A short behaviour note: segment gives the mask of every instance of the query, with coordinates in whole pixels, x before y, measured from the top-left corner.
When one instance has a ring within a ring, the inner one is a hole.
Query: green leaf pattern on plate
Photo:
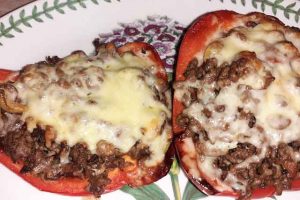
[[[131,195],[137,200],[169,200],[169,198],[163,190],[154,183],[149,185],[137,188],[132,188],[128,186],[125,186],[120,190]]]
[[[277,10],[281,10],[283,13],[285,17],[285,18],[290,19],[290,16],[293,16],[295,21],[298,22],[299,22],[300,14],[300,8],[296,8],[296,2],[291,3],[287,5],[285,5],[285,1],[283,0],[251,0],[251,5],[256,9],[260,9],[263,13],[266,9],[266,7],[270,7],[272,9],[272,13],[275,15],[277,14]],[[241,5],[246,6],[246,0],[230,0],[233,4],[237,4],[240,2]],[[223,3],[224,3],[224,0],[218,0]],[[209,0],[211,1],[213,0]]]
[[[181,195],[179,183],[178,175],[180,171],[180,168],[177,160],[175,159],[173,162],[173,163],[170,170],[169,174],[171,178],[172,186],[174,197],[175,200],[181,200]]]
[[[195,200],[206,197],[207,195],[199,191],[192,183],[188,182],[187,183],[185,187],[183,195],[182,200]]]
[[[50,19],[53,19],[53,17],[50,13],[54,11],[55,11],[61,14],[65,14],[66,7],[67,8],[71,10],[77,10],[76,6],[81,6],[79,7],[85,8],[87,7],[85,3],[86,2],[92,2],[92,3],[97,5],[99,0],[65,0],[67,1],[54,0],[53,4],[51,5],[46,1],[40,9],[36,6],[34,6],[30,14],[25,14],[25,10],[21,10],[19,14],[19,18],[15,20],[12,14],[9,18],[9,24],[6,28],[3,22],[0,23],[0,39],[4,37],[5,38],[13,38],[14,36],[13,31],[21,33],[22,31],[22,25],[26,26],[27,27],[31,27],[30,21],[34,20],[35,21],[41,23],[45,20],[42,19],[43,16]],[[112,2],[109,0],[101,0],[107,2]],[[0,45],[4,45],[1,43],[0,41]]]

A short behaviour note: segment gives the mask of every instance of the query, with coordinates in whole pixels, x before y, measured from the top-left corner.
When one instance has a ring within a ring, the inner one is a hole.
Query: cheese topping
[[[280,143],[288,143],[300,139],[300,131],[299,127],[300,121],[299,115],[300,111],[300,87],[299,83],[300,55],[299,50],[294,42],[300,40],[295,37],[291,39],[291,33],[288,38],[282,30],[266,23],[260,23],[254,27],[236,26],[238,27],[230,30],[226,36],[219,38],[209,44],[205,52],[196,56],[199,62],[212,58],[216,58],[218,67],[228,65],[238,60],[244,52],[254,52],[255,56],[247,68],[250,70],[245,75],[238,77],[238,81],[232,81],[229,85],[219,88],[216,82],[208,83],[202,80],[187,79],[175,91],[175,98],[184,102],[189,95],[190,88],[197,88],[198,101],[195,101],[186,107],[183,113],[191,118],[195,119],[207,133],[208,139],[207,141],[200,140],[204,149],[200,150],[203,154],[198,161],[198,166],[205,174],[213,179],[217,176],[219,184],[225,184],[237,190],[241,190],[245,189],[243,182],[230,173],[225,180],[221,181],[219,170],[212,163],[216,156],[225,155],[231,149],[236,148],[238,143],[250,143],[261,150],[258,155],[255,155],[242,162],[238,167],[246,167],[252,162],[257,162],[264,158],[268,147],[272,146],[276,146]],[[249,119],[242,116],[242,112],[255,117],[255,125],[249,125]],[[218,105],[224,106],[224,111],[218,112],[214,109]],[[208,117],[203,112],[204,109],[211,111]],[[225,187],[220,187],[221,190],[229,190]],[[215,93],[215,89],[219,89],[218,94]]]
[[[55,130],[57,142],[67,141],[68,145],[72,146],[82,142],[86,143],[92,152],[96,154],[97,144],[100,140],[104,140],[112,144],[123,153],[128,152],[138,141],[149,146],[151,153],[150,159],[146,160],[146,165],[151,166],[162,161],[170,141],[170,128],[169,124],[170,112],[168,106],[156,99],[156,91],[161,95],[169,95],[168,92],[162,91],[153,70],[153,63],[149,60],[140,58],[129,53],[122,55],[106,55],[100,54],[94,57],[88,57],[80,51],[65,58],[55,67],[41,64],[28,66],[14,84],[18,91],[21,102],[27,106],[27,110],[21,116],[27,123],[28,130],[32,131],[37,125],[44,127],[50,126]]]

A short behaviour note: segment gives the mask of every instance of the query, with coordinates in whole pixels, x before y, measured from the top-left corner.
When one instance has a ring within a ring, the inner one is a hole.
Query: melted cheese
[[[58,75],[56,67],[40,67],[34,66],[27,72],[31,77],[24,83],[19,80],[14,84],[18,90],[21,101],[27,106],[27,110],[23,113],[22,117],[27,123],[30,132],[37,126],[50,126],[54,128],[57,142],[66,141],[71,146],[81,142],[86,143],[92,152],[96,154],[97,144],[100,140],[104,140],[112,144],[122,152],[126,154],[137,141],[141,141],[143,144],[148,145],[151,152],[151,156],[145,163],[150,166],[160,162],[164,159],[164,155],[169,145],[170,137],[170,127],[167,122],[170,117],[170,112],[168,107],[161,102],[155,99],[155,93],[152,87],[159,87],[156,77],[150,73],[146,73],[142,70],[147,69],[151,70],[152,63],[128,53],[122,56],[116,55],[103,57],[101,54],[95,57],[89,58],[82,54],[78,53],[65,58],[58,66],[61,70],[63,75]],[[40,76],[45,73],[47,76]],[[65,83],[59,84],[65,80]]]
[[[287,37],[273,25],[267,24],[259,24],[253,28],[241,27],[235,28],[233,32],[228,36],[212,40],[211,44],[216,42],[223,45],[218,45],[216,50],[209,49],[210,52],[217,52],[210,55],[211,57],[215,57],[220,65],[226,62],[230,63],[235,60],[240,52],[245,51],[249,51],[255,53],[262,66],[254,72],[248,74],[229,86],[222,88],[216,97],[213,91],[215,84],[208,84],[204,83],[200,80],[188,80],[181,84],[181,87],[175,89],[175,97],[183,102],[189,87],[201,88],[199,90],[206,91],[197,96],[202,100],[194,102],[182,111],[189,116],[197,120],[207,132],[209,140],[204,142],[205,147],[214,150],[218,149],[225,154],[231,149],[236,147],[238,143],[242,143],[249,142],[261,150],[259,154],[252,156],[241,163],[236,167],[246,167],[252,162],[258,162],[264,158],[268,147],[277,145],[282,142],[287,143],[300,139],[300,132],[299,128],[300,120],[300,92],[299,81],[300,58],[299,47],[299,38],[291,38],[291,34]],[[205,175],[209,177],[221,186],[220,190],[228,190],[227,185],[237,190],[245,190],[245,184],[232,174],[229,174],[223,183],[220,179],[214,180],[216,177],[220,176],[219,170],[214,166],[212,161],[211,152],[207,152],[198,162],[198,168],[204,171]],[[238,108],[242,108],[246,112],[250,112],[254,114],[256,121],[254,128],[250,128],[248,124],[248,120],[239,118]],[[275,79],[266,89],[264,87],[266,71],[270,72]],[[225,105],[225,111],[219,113],[214,110],[214,105]],[[211,117],[207,118],[202,112],[204,108],[209,109],[212,113]],[[197,53],[197,58],[199,62],[206,59],[205,51],[200,59]],[[252,88],[246,92],[245,86]],[[226,129],[223,128],[225,123],[229,125]],[[246,100],[244,98],[245,94],[248,96]],[[299,160],[299,155],[294,157]],[[237,33],[242,33],[243,37]],[[259,129],[262,127],[263,131]]]
[[[274,30],[265,30],[267,25],[261,24],[252,29],[242,28],[238,28],[235,30],[247,36],[246,37],[245,41],[237,35],[238,34],[233,33],[229,36],[225,38],[220,39],[220,41],[223,45],[223,48],[217,52],[219,53],[215,56],[221,65],[224,62],[231,62],[238,53],[244,51],[249,51],[254,52],[258,55],[267,51],[269,46],[271,46],[281,41],[286,40],[281,32]]]

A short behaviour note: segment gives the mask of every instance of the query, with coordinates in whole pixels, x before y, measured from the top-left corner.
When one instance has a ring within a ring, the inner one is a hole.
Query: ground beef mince
[[[230,85],[230,82],[237,82],[239,78],[240,78],[249,73],[251,69],[249,64],[251,61],[250,59],[256,55],[251,52],[242,52],[239,56],[237,60],[233,61],[231,64],[225,63],[219,66],[218,66],[216,58],[209,58],[199,66],[197,59],[191,60],[184,74],[187,79],[195,79],[202,80],[206,83],[210,83],[217,82],[220,87],[222,87]]]
[[[57,56],[47,56],[46,59],[46,63],[53,65],[57,64],[58,62],[62,60],[62,59]]]
[[[187,67],[186,71],[184,72],[184,76],[187,77],[191,77],[189,78],[194,77],[195,77],[197,73],[198,65],[198,60],[196,59],[192,59],[194,60],[190,61],[189,65]]]
[[[20,116],[16,114],[9,114],[10,116],[15,118],[15,125],[9,124],[10,128],[0,137],[0,150],[2,150],[13,159],[14,162],[20,161],[24,163],[24,165],[20,172],[23,173],[31,173],[44,179],[49,180],[56,180],[62,177],[69,177],[86,178],[89,182],[88,191],[99,197],[104,191],[105,186],[112,181],[108,178],[108,172],[116,168],[121,168],[125,167],[126,163],[122,156],[122,154],[112,145],[103,141],[99,142],[97,154],[93,154],[84,143],[78,143],[73,146],[69,147],[66,142],[57,143],[53,142],[48,148],[46,144],[45,133],[46,131],[39,127],[35,128],[31,133],[27,131],[26,124],[20,125]],[[149,147],[141,143],[138,143],[132,147],[129,154],[138,160],[142,160],[150,156]],[[105,154],[103,147],[107,148]]]
[[[256,147],[253,145],[249,143],[238,143],[236,148],[232,149],[230,149],[226,155],[223,155],[217,158],[216,157],[215,164],[220,168],[225,170],[227,169],[228,171],[231,167],[240,163],[249,157],[255,154],[256,152]]]
[[[215,166],[221,169],[225,176],[229,173],[236,175],[239,179],[247,184],[246,192],[241,194],[240,199],[247,199],[251,197],[251,192],[253,189],[262,188],[272,185],[275,186],[277,195],[281,194],[284,189],[289,189],[291,185],[291,181],[297,177],[297,173],[299,173],[299,163],[293,159],[293,155],[300,153],[298,147],[295,148],[295,144],[299,144],[300,141],[295,141],[289,144],[279,144],[278,147],[270,147],[267,152],[265,157],[259,162],[252,162],[246,167],[238,167],[239,161],[240,159],[244,160],[256,153],[255,147],[253,145],[245,144],[238,144],[238,147],[230,150],[227,154],[216,158],[215,162]]]
[[[91,152],[90,152],[85,144],[77,144],[70,148],[69,158],[74,162],[74,163],[79,165],[84,166],[86,165],[88,160],[91,156]]]
[[[129,154],[129,155],[137,160],[144,160],[148,158],[151,154],[149,147],[150,146],[148,146],[144,144],[140,141],[138,142],[130,149]]]
[[[6,153],[11,156],[11,157],[15,162],[18,160],[23,160],[27,158],[29,156],[34,145],[30,133],[26,130],[26,126],[23,126],[23,127],[14,131],[10,131],[3,137],[1,137],[1,146]]]
[[[96,196],[100,196],[104,191],[105,186],[107,185],[111,182],[110,179],[107,178],[107,174],[105,173],[101,173],[100,175],[92,176],[89,180],[90,184],[88,190],[94,194]]]
[[[0,110],[0,137],[4,136],[9,132],[13,132],[19,130],[24,124],[25,123],[20,120],[20,116],[15,114],[11,114],[2,110]]]

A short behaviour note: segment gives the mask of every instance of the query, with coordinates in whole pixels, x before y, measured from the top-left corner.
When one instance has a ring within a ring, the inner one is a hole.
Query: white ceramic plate
[[[42,60],[49,55],[57,55],[62,57],[75,50],[81,49],[91,54],[93,50],[92,41],[101,33],[110,33],[114,30],[116,34],[127,25],[137,24],[137,26],[147,22],[147,17],[155,15],[163,16],[167,16],[168,18],[155,17],[155,23],[170,23],[167,25],[172,27],[166,31],[172,31],[176,25],[175,21],[185,27],[189,25],[194,19],[202,14],[210,11],[224,9],[233,10],[242,13],[253,11],[265,12],[266,14],[275,15],[285,23],[289,25],[299,27],[300,25],[300,0],[294,0],[191,0],[150,0],[146,1],[136,0],[107,1],[101,0],[83,0],[79,1],[73,0],[65,0],[55,1],[50,0],[46,1],[38,1],[16,10],[0,19],[0,68],[19,69],[26,64]],[[0,164],[0,200],[19,200],[23,199],[38,200],[55,200],[59,199],[64,200],[82,200],[87,198],[79,197],[70,197],[58,195],[40,191],[30,185]],[[223,197],[210,197],[202,196],[189,183],[186,191],[187,180],[181,170],[177,175],[175,167],[175,175],[168,175],[155,184],[167,195],[165,196],[155,193],[163,199],[175,199],[173,192],[171,177],[179,177],[179,182],[173,181],[173,183],[178,184],[179,188],[175,190],[178,194],[177,199],[189,200],[195,197],[209,199],[232,199]],[[102,196],[101,199],[134,199],[131,194],[120,191],[116,191]],[[171,57],[175,55],[174,44],[166,42],[169,47],[168,52],[160,52],[171,65],[175,60]],[[300,199],[300,192],[284,192],[282,196],[275,198],[280,199]],[[139,190],[134,192],[141,192],[142,196],[138,199],[158,199],[150,188],[150,193],[146,193]],[[177,35],[174,42],[177,42],[179,35]],[[155,37],[149,33],[148,37]],[[105,39],[107,35],[100,35]],[[162,22],[159,20],[166,20]]]

